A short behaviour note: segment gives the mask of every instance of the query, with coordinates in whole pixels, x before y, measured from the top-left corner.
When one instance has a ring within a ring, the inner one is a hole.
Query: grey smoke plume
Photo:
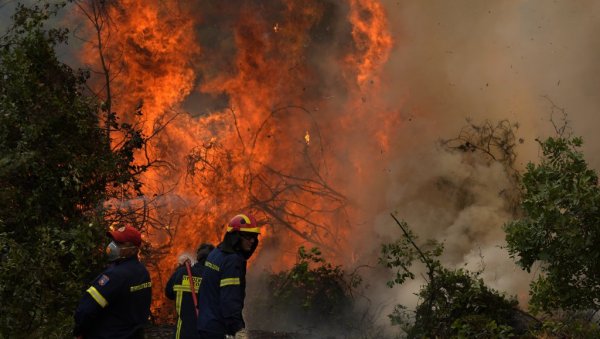
[[[600,46],[595,36],[600,21],[595,17],[600,5],[594,1],[540,1],[521,2],[491,1],[482,2],[462,1],[443,2],[439,1],[385,1],[396,46],[387,68],[388,80],[394,90],[388,99],[393,103],[396,93],[409,92],[407,106],[427,114],[428,125],[440,135],[451,135],[467,116],[477,119],[508,119],[519,122],[522,126],[521,132],[526,140],[526,149],[521,151],[522,163],[535,158],[536,149],[532,139],[550,134],[553,128],[548,121],[552,106],[545,96],[568,112],[574,132],[584,137],[588,155],[596,154],[599,146],[594,131],[599,121],[597,113],[600,100],[596,94],[600,79],[600,69],[596,61]],[[590,159],[593,166],[598,169],[598,159]]]
[[[395,48],[386,67],[384,82],[390,87],[385,99],[389,106],[402,112],[403,128],[395,137],[397,153],[386,155],[390,175],[382,175],[370,188],[369,197],[381,196],[378,216],[374,218],[373,252],[381,241],[398,236],[398,231],[388,214],[393,211],[406,220],[422,239],[432,238],[445,242],[444,262],[449,265],[477,270],[485,267],[483,278],[493,287],[518,297],[526,305],[529,276],[515,266],[503,248],[504,234],[501,227],[511,216],[499,192],[508,187],[507,177],[499,166],[488,166],[436,148],[436,138],[454,138],[468,117],[476,121],[508,119],[520,125],[517,135],[525,140],[517,149],[517,166],[521,170],[528,161],[536,162],[538,158],[537,138],[543,139],[554,134],[551,118],[560,125],[561,109],[566,112],[574,135],[582,136],[585,143],[584,152],[592,168],[600,169],[598,133],[600,100],[596,94],[600,79],[600,69],[596,61],[600,45],[595,36],[600,24],[597,15],[600,4],[593,1],[539,1],[517,2],[495,1],[478,2],[468,1],[384,1],[395,43]],[[395,290],[397,301],[407,304],[415,301],[409,290],[415,291],[419,284]],[[381,300],[389,300],[390,290],[382,292]],[[466,203],[460,203],[461,194],[470,196]]]

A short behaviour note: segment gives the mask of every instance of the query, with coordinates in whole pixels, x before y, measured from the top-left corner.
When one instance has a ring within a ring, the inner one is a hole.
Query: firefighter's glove
[[[244,328],[242,328],[242,329],[235,333],[235,339],[249,339],[249,335],[248,331]]]
[[[185,262],[189,260],[191,265],[193,262],[192,258],[187,254],[183,254],[178,257],[178,265],[181,266],[185,265]]]

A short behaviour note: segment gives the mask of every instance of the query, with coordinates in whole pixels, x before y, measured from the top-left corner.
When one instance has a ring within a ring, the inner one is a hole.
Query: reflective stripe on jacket
[[[176,330],[174,336],[177,339],[185,339],[200,338],[196,325],[196,316],[190,286],[188,273],[185,266],[181,266],[174,272],[168,281],[165,290],[165,294],[170,300],[175,300],[178,317]],[[204,267],[201,263],[196,263],[191,268],[192,275],[194,280],[194,287],[197,295],[201,281],[201,275]]]
[[[80,301],[75,313],[75,325],[74,334],[83,336],[83,338],[130,338],[140,335],[150,315],[151,294],[151,283],[149,273],[143,264],[139,262],[137,258],[133,257],[114,263],[97,277],[86,291]]]
[[[246,259],[238,253],[228,253],[217,247],[209,255],[205,263],[205,268],[202,274],[202,283],[200,287],[198,299],[199,306],[198,329],[204,336],[218,336],[233,335],[240,329],[246,327],[241,313],[244,306],[245,290]]]

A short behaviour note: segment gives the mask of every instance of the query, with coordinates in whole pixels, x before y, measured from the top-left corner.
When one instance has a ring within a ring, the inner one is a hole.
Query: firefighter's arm
[[[80,336],[85,334],[94,323],[95,319],[101,314],[106,307],[118,297],[118,294],[123,283],[119,277],[108,272],[105,272],[97,277],[92,284],[86,291],[80,301],[75,313],[75,326],[73,331],[75,336]]]
[[[168,281],[165,288],[165,296],[169,299],[173,300],[176,298],[176,294],[174,290],[174,286],[176,282],[178,275],[179,269],[177,269],[172,275]]]
[[[233,335],[237,332],[245,327],[245,324],[242,316],[243,302],[243,293],[241,285],[243,270],[243,259],[236,256],[230,256],[223,264],[220,285],[220,299],[221,311],[224,318],[227,333]]]
[[[74,315],[75,325],[73,331],[73,336],[78,337],[83,336],[84,333],[88,332],[89,329],[102,310],[102,307],[92,298],[88,292],[86,292],[81,299],[77,308]]]

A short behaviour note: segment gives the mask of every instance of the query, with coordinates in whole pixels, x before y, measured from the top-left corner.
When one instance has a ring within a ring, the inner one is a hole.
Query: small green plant
[[[511,338],[515,337],[512,327],[507,325],[498,325],[495,320],[490,320],[489,317],[482,315],[477,314],[473,315],[469,315],[458,319],[452,323],[451,327],[456,333],[456,338]]]
[[[350,338],[368,338],[364,334],[380,330],[372,323],[368,323],[368,310],[362,309],[360,313],[355,310],[356,298],[360,297],[361,279],[359,275],[355,273],[348,274],[342,266],[329,263],[321,251],[315,247],[308,249],[301,245],[298,249],[295,263],[289,269],[278,272],[264,272],[260,286],[265,286],[264,290],[256,291],[250,294],[248,304],[252,309],[249,313],[249,321],[262,324],[264,329],[291,332],[297,332],[316,337],[324,337],[343,334]]]
[[[325,261],[320,250],[314,247],[307,251],[302,245],[298,250],[297,263],[288,271],[283,271],[271,276],[269,286],[273,292],[274,304],[286,307],[293,306],[298,307],[307,315],[312,315],[318,317],[337,317],[352,301],[351,290],[359,284],[360,280],[356,277],[346,278],[344,270],[339,266],[335,266]]]

